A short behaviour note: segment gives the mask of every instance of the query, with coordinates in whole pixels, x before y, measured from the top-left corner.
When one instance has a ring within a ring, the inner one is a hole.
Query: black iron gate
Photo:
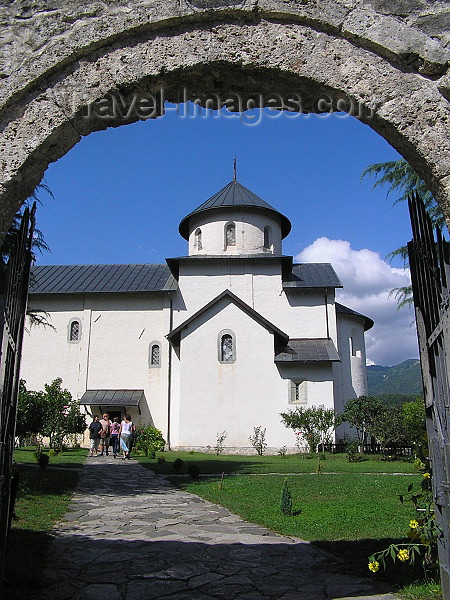
[[[409,198],[409,207],[414,239],[408,244],[409,256],[424,389],[430,457],[432,468],[434,502],[437,523],[442,532],[438,542],[443,596],[444,600],[450,600],[450,485],[449,481],[450,469],[450,445],[449,432],[450,410],[450,334],[449,330],[450,312],[450,282],[449,245],[437,230],[437,240],[434,236],[431,221],[420,198],[415,194]]]
[[[27,208],[24,212],[19,229],[16,235],[6,268],[0,274],[0,441],[0,592],[3,579],[8,533],[11,521],[14,497],[13,488],[13,458],[21,350],[26,309],[30,269],[32,257],[31,249],[35,220],[35,204],[31,210]]]

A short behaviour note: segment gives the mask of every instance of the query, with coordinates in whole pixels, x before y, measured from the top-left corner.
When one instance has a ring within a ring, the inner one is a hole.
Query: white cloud
[[[412,308],[397,309],[397,299],[388,293],[394,288],[410,285],[410,271],[392,267],[375,252],[369,249],[353,250],[349,242],[344,240],[332,240],[321,236],[294,258],[298,262],[328,262],[332,264],[344,287],[336,291],[337,301],[373,319],[375,323],[374,327],[366,333],[366,347],[368,363],[393,365],[418,356],[416,332],[415,327],[410,325],[415,320]]]

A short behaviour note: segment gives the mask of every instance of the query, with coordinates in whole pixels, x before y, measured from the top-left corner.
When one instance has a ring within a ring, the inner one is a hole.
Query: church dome
[[[190,213],[182,220],[179,226],[179,231],[183,238],[189,241],[189,254],[268,254],[281,254],[281,240],[290,233],[291,225],[290,220],[233,178],[232,181]]]

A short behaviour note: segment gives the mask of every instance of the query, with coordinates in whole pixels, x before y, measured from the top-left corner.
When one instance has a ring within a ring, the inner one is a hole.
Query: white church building
[[[266,429],[267,452],[275,452],[281,447],[295,448],[295,434],[282,424],[280,414],[298,406],[323,406],[341,412],[347,399],[368,393],[364,333],[374,322],[335,301],[335,289],[343,286],[330,263],[293,264],[293,258],[282,254],[282,241],[291,230],[291,221],[235,179],[180,221],[179,232],[188,243],[188,255],[166,260],[166,264],[119,264],[34,267],[28,307],[48,312],[52,327],[28,327],[24,337],[21,374],[28,389],[39,390],[58,377],[91,416],[106,411],[113,417],[129,412],[135,424],[153,424],[161,430],[171,449],[185,450],[214,448],[219,433],[226,431],[225,447],[227,452],[253,452],[249,439],[258,425]]]

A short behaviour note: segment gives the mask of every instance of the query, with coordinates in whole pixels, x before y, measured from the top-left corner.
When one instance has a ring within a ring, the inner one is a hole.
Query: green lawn
[[[51,464],[45,471],[39,468],[34,457],[34,449],[21,448],[15,451],[16,468],[19,473],[19,490],[15,508],[15,514],[9,539],[5,573],[6,583],[4,587],[5,600],[20,600],[33,597],[45,564],[47,548],[50,540],[49,533],[56,522],[60,520],[65,513],[73,490],[78,480],[78,474],[74,467],[82,467],[87,450],[69,450],[49,459]]]
[[[365,538],[402,537],[408,529],[409,520],[415,517],[413,504],[401,504],[397,495],[404,493],[409,484],[419,481],[419,475],[404,477],[354,474],[318,475],[305,474],[301,476],[252,476],[228,477],[224,479],[223,489],[219,489],[219,480],[210,478],[198,481],[176,479],[177,486],[225,507],[247,520],[262,524],[285,535],[293,535],[306,540],[353,540]],[[281,489],[286,478],[292,495],[295,517],[284,517],[280,511]]]
[[[157,454],[166,461],[158,464],[157,459],[138,457],[142,465],[159,473],[168,475],[174,484],[229,509],[247,519],[284,534],[300,537],[340,557],[343,561],[342,569],[352,574],[389,580],[399,585],[420,577],[420,571],[412,574],[404,564],[388,573],[370,574],[367,568],[367,556],[404,536],[408,529],[409,520],[415,516],[412,504],[401,505],[397,495],[405,493],[409,482],[419,482],[421,476],[414,473],[412,464],[407,462],[384,462],[375,457],[360,463],[349,463],[343,455],[327,455],[323,463],[323,474],[316,476],[316,458],[308,459],[298,455],[281,458],[277,456],[218,456],[211,454],[166,452]],[[6,598],[16,600],[32,597],[44,565],[50,530],[66,511],[71,494],[78,479],[76,468],[83,464],[87,450],[72,450],[50,457],[49,469],[43,471],[37,467],[33,449],[20,448],[14,453],[21,482],[8,552]],[[283,517],[279,510],[282,484],[288,480],[294,503],[294,517]],[[421,586],[405,598],[417,600],[436,600],[440,597],[435,584],[423,592]],[[187,473],[190,464],[196,464],[204,477],[192,482]],[[184,464],[179,474],[173,469],[174,458],[183,458]],[[223,486],[219,485],[222,472],[224,476]]]
[[[295,455],[282,458],[278,456],[235,456],[166,452],[157,454],[166,461],[160,464],[157,459],[138,457],[140,463],[160,474],[165,474],[174,485],[227,508],[245,519],[265,526],[274,531],[310,541],[318,547],[330,552],[343,561],[341,570],[353,575],[390,581],[393,586],[405,585],[424,576],[420,566],[414,569],[399,563],[385,571],[372,575],[368,569],[368,557],[373,553],[383,549],[393,542],[408,541],[405,537],[409,529],[409,521],[417,516],[412,502],[400,503],[399,495],[407,495],[407,487],[411,483],[418,487],[422,478],[408,461],[387,462],[372,456],[366,461],[358,463],[347,462],[346,455],[327,455],[322,462],[322,474],[316,475],[317,460]],[[281,515],[280,506],[282,485],[287,478],[293,500],[294,515],[289,517]],[[439,600],[439,586],[434,584],[422,593],[422,586],[417,587],[417,600]],[[189,477],[188,470],[193,463],[199,468],[200,478],[197,482]],[[180,457],[184,462],[179,472],[174,469],[173,461]]]
[[[181,458],[186,464],[180,472],[186,474],[188,465],[192,463],[198,464],[201,474],[219,474],[223,473],[246,474],[277,473],[315,473],[317,466],[317,457],[299,454],[289,455],[282,458],[278,456],[261,456],[255,455],[245,456],[208,454],[195,452],[165,452],[157,454],[167,462],[159,465],[156,459],[137,457],[139,461],[159,474],[174,474],[173,461],[177,458]],[[395,461],[383,461],[379,456],[367,455],[368,460],[356,463],[352,463],[347,460],[345,454],[326,454],[326,459],[321,461],[323,473],[415,473],[414,467],[411,462]]]
[[[49,455],[49,466],[55,466],[69,468],[76,468],[82,466],[84,460],[88,453],[88,450],[80,448],[76,449],[69,449],[54,456]],[[18,464],[22,464],[26,463],[33,464],[37,464],[36,459],[34,454],[36,449],[35,447],[22,447],[15,450],[14,455],[14,461]],[[48,450],[44,449],[44,452],[48,453]]]

